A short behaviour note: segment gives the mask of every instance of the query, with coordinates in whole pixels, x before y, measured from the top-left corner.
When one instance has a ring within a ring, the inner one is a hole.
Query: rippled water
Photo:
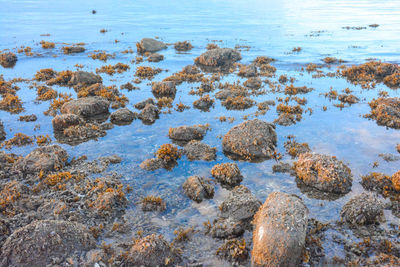
[[[115,58],[108,60],[106,64],[129,63],[137,54],[120,54],[124,50],[132,46],[143,37],[158,37],[166,43],[188,40],[195,46],[190,52],[177,54],[172,47],[160,52],[166,57],[161,63],[141,63],[170,70],[156,76],[155,81],[161,80],[189,64],[193,64],[193,59],[205,51],[206,45],[214,39],[222,47],[250,46],[249,51],[242,51],[242,63],[248,63],[261,54],[276,58],[277,76],[284,74],[297,79],[295,85],[312,87],[316,89],[306,96],[308,100],[307,106],[313,109],[313,115],[304,114],[301,122],[287,127],[277,126],[278,150],[284,152],[283,144],[289,134],[295,135],[298,142],[308,142],[313,151],[334,155],[349,164],[354,176],[352,192],[336,201],[313,200],[300,192],[292,176],[272,173],[273,160],[257,163],[237,162],[245,178],[243,182],[262,201],[273,191],[283,191],[297,194],[303,198],[313,217],[323,221],[338,221],[341,207],[351,197],[363,190],[359,184],[360,176],[374,170],[391,174],[399,169],[399,162],[385,162],[377,155],[381,153],[396,153],[395,146],[400,141],[400,131],[379,126],[361,116],[369,112],[368,101],[377,96],[380,90],[387,91],[390,96],[400,96],[399,92],[380,84],[373,90],[368,91],[337,78],[312,79],[311,75],[298,70],[307,63],[320,63],[325,56],[333,56],[347,61],[346,64],[363,63],[368,57],[396,63],[400,62],[400,1],[352,0],[333,1],[327,0],[235,1],[95,1],[55,1],[0,1],[0,50],[24,45],[33,47],[33,52],[44,54],[39,57],[28,57],[20,53],[17,65],[12,69],[0,69],[6,80],[17,77],[32,78],[38,69],[51,67],[57,70],[74,69],[75,63],[84,64],[84,70],[92,71],[105,64],[86,55],[98,49],[117,54]],[[116,153],[123,158],[123,163],[110,169],[123,175],[124,182],[132,185],[134,190],[129,196],[131,204],[128,212],[133,220],[133,227],[155,227],[169,239],[173,237],[172,231],[178,226],[201,226],[201,222],[215,219],[219,204],[229,192],[218,187],[215,199],[198,204],[189,201],[182,193],[181,186],[187,177],[194,174],[210,176],[209,171],[214,164],[231,161],[223,155],[220,136],[242,121],[242,116],[255,112],[257,107],[244,111],[228,111],[217,102],[211,112],[200,112],[193,108],[181,113],[164,114],[151,126],[143,125],[139,119],[127,126],[117,126],[98,141],[90,141],[74,147],[64,145],[71,157],[86,154],[91,159]],[[218,149],[216,162],[190,162],[184,157],[172,171],[161,170],[152,172],[142,171],[138,164],[151,156],[160,145],[172,142],[167,138],[168,128],[208,122],[213,130],[204,137],[204,142]],[[50,117],[43,115],[49,103],[35,103],[36,92],[21,84],[18,94],[24,102],[25,114],[38,114],[37,123],[23,123],[16,121],[19,116],[0,111],[9,138],[18,131],[29,135],[48,134],[54,139]],[[348,86],[361,99],[360,103],[341,109],[335,107],[321,95],[331,88],[340,91]],[[137,200],[148,194],[160,195],[167,201],[167,211],[162,214],[142,214],[136,207]],[[132,65],[130,71],[112,76],[101,74],[105,85],[120,85],[132,80],[135,69]],[[211,258],[216,248],[215,241],[206,239],[193,241],[193,251]],[[129,108],[133,110],[132,104],[152,96],[150,86],[143,81],[140,91],[124,92],[129,98]],[[59,51],[62,43],[86,42],[86,53],[66,56]],[[183,83],[179,87],[174,104],[180,101],[189,106],[199,97],[187,95],[194,84]],[[38,45],[41,40],[56,42],[56,49],[45,51]],[[341,255],[335,246],[325,242],[328,256]],[[233,124],[219,122],[218,117],[223,115],[235,117]],[[267,94],[254,99],[261,101],[283,96],[283,94]],[[272,108],[262,119],[272,121],[278,116]],[[27,154],[33,147],[13,148],[14,153]],[[303,47],[300,53],[289,53],[293,47]],[[346,26],[367,28],[360,30],[346,30]],[[234,81],[237,75],[229,75],[223,80]],[[379,168],[372,169],[373,161],[379,161]],[[58,91],[71,93],[72,90],[60,87]],[[380,24],[378,28],[367,27],[373,23]],[[103,28],[109,30],[104,35],[98,31]],[[35,124],[41,124],[40,130],[34,131]],[[326,112],[321,111],[324,105],[329,106]],[[283,160],[291,160],[287,154]],[[98,13],[92,14],[94,8]]]

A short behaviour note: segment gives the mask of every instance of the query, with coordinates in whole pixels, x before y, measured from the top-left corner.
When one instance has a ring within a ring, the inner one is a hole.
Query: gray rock
[[[214,178],[220,183],[224,186],[224,185],[228,187],[229,188],[234,187],[240,184],[240,183],[243,179],[243,177],[236,163],[221,163],[223,164],[218,164],[214,166],[211,170],[211,173]]]
[[[209,50],[205,52],[195,59],[195,63],[199,65],[201,68],[202,66],[209,67],[225,68],[227,67],[233,63],[241,59],[241,57],[240,53],[236,50],[229,48],[217,48],[215,49]]]
[[[105,99],[101,97],[85,97],[70,101],[64,104],[61,108],[61,113],[66,114],[70,113],[87,118],[103,115],[109,114],[109,108],[110,102]]]
[[[137,104],[134,105],[135,108],[141,110],[145,108],[147,104],[150,104],[155,105],[155,102],[153,98],[149,98],[147,99],[142,101],[137,103]]]
[[[59,258],[61,262],[68,256],[74,253],[81,253],[89,250],[95,247],[96,243],[92,235],[84,225],[78,223],[72,222],[52,220],[44,220],[40,221],[36,221],[17,230],[8,237],[2,248],[0,259],[0,267],[14,267],[47,266],[53,263],[52,258]]]
[[[216,148],[203,143],[197,140],[193,140],[188,143],[188,144],[184,146],[183,152],[187,157],[190,161],[197,160],[211,161],[215,160],[216,156]]]
[[[191,176],[185,181],[183,185],[183,189],[186,195],[191,199],[199,203],[203,201],[205,199],[209,199],[213,198],[214,194],[214,187],[210,182],[210,181],[198,176]]]
[[[156,52],[160,50],[164,49],[167,47],[163,42],[150,38],[144,38],[139,42],[141,43],[137,43],[137,49],[138,53],[152,52]]]
[[[340,215],[343,220],[351,225],[355,226],[359,225],[378,224],[382,221],[384,217],[383,210],[383,204],[377,197],[370,193],[363,193],[350,199],[343,207]]]
[[[1,65],[5,68],[9,68],[14,67],[17,61],[17,57],[14,53],[10,52],[5,52],[7,53],[0,53],[0,65]]]
[[[242,235],[245,231],[245,225],[242,221],[238,221],[231,218],[220,218],[216,220],[215,220],[209,232],[213,238],[228,239],[238,237]]]
[[[163,60],[164,60],[164,56],[160,54],[156,53],[151,53],[153,54],[149,55],[148,60],[150,62],[159,62]]]
[[[268,197],[265,202],[260,208],[254,218],[255,228],[253,232],[252,266],[269,266],[294,267],[300,264],[305,242],[308,220],[308,210],[301,199],[294,195],[278,192],[273,192]]]
[[[277,142],[277,137],[274,125],[258,119],[247,121],[233,127],[223,138],[222,144],[224,152],[246,160],[250,160],[262,158],[271,158],[274,154]]]
[[[297,178],[306,185],[317,189],[324,192],[328,192],[340,194],[348,193],[351,189],[352,183],[352,176],[350,168],[345,165],[342,161],[340,161],[335,157],[313,153],[303,153],[299,155],[298,161],[294,163],[294,168]]]
[[[67,128],[71,126],[73,126],[81,124],[83,122],[80,116],[73,114],[62,114],[54,117],[52,121],[53,129],[56,131],[62,131]]]
[[[154,158],[149,158],[151,159],[147,159],[140,164],[140,167],[145,170],[149,171],[153,171],[162,168],[164,168],[165,164],[163,160],[162,159]]]
[[[196,125],[192,126],[182,126],[174,128],[170,128],[168,134],[169,138],[179,141],[181,141],[202,140],[206,133],[208,129],[208,126],[204,125]]]
[[[162,81],[160,82],[153,82],[152,85],[152,91],[153,95],[157,98],[167,97],[171,98],[175,98],[176,92],[176,87],[174,82],[170,81]]]
[[[131,111],[127,108],[123,108],[118,110],[117,110],[110,115],[110,120],[113,124],[120,125],[126,125],[130,124],[133,120],[137,118],[137,114]]]
[[[81,71],[77,71],[75,72],[74,72],[69,82],[70,85],[73,86],[89,86],[98,83],[102,83],[102,79],[101,76],[94,74],[96,73]]]
[[[252,64],[248,65],[244,65],[240,67],[238,75],[242,77],[253,77],[257,76],[258,73],[257,68],[255,64]]]
[[[4,126],[1,120],[0,123],[0,141],[2,141],[6,139],[6,133],[4,129]]]
[[[141,119],[144,124],[152,124],[159,118],[159,114],[160,112],[158,108],[152,104],[147,104],[138,115],[138,118]]]
[[[232,190],[228,196],[222,203],[219,208],[221,212],[221,218],[230,218],[235,221],[246,220],[250,220],[254,215],[260,207],[261,203],[251,192],[248,188],[242,185],[239,185]]]

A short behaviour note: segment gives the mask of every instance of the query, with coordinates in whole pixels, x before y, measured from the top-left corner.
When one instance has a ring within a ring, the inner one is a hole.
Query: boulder
[[[295,162],[294,167],[296,177],[306,185],[317,189],[324,192],[329,192],[339,194],[346,194],[351,190],[352,182],[352,176],[350,168],[345,165],[345,164],[334,157],[327,155],[322,155],[314,153],[303,153],[300,154],[297,162]]]
[[[155,97],[158,98],[166,97],[171,98],[175,98],[176,92],[176,87],[174,82],[170,81],[163,81],[161,82],[153,82],[152,85],[152,92]]]
[[[216,159],[216,148],[203,143],[197,140],[193,140],[188,143],[188,144],[184,146],[183,152],[187,157],[190,161],[197,160],[212,161]]]
[[[241,57],[240,52],[234,49],[228,48],[218,48],[210,50],[209,50],[205,52],[195,59],[195,63],[201,67],[224,68],[228,67],[233,63],[241,59]]]
[[[118,110],[117,110],[110,115],[110,120],[113,124],[120,125],[126,125],[130,124],[133,120],[137,118],[137,114],[131,111],[127,108],[123,108]]]
[[[147,104],[138,115],[138,118],[141,119],[144,124],[152,124],[159,118],[159,114],[160,112],[158,108],[152,104]]]
[[[247,121],[233,127],[223,138],[222,144],[224,152],[246,160],[251,160],[261,158],[271,158],[274,154],[277,142],[277,137],[274,125],[258,119]]]
[[[52,121],[53,129],[57,131],[62,131],[67,128],[71,126],[75,126],[80,124],[81,122],[82,124],[82,120],[80,116],[73,114],[62,114],[54,117]]]
[[[152,52],[156,52],[160,50],[164,49],[167,47],[163,42],[150,38],[144,38],[140,41],[141,42],[136,44],[137,48],[137,52],[139,53]]]
[[[149,98],[147,99],[142,101],[135,104],[134,107],[137,109],[141,110],[145,108],[147,104],[150,104],[155,105],[155,102],[153,98]]]
[[[0,141],[2,141],[6,139],[6,133],[4,129],[4,126],[1,120],[0,123]]]
[[[374,195],[370,193],[362,193],[352,198],[344,205],[340,214],[342,219],[346,222],[353,226],[374,224],[378,224],[382,221],[384,217],[383,210],[383,203]]]
[[[105,115],[109,113],[109,108],[110,102],[105,99],[101,97],[85,97],[70,101],[64,104],[61,108],[61,113],[66,114],[70,113],[87,118],[98,116]]]
[[[0,65],[1,65],[5,68],[9,68],[14,67],[17,61],[17,57],[14,53],[10,52],[5,52],[7,53],[0,53]]]
[[[308,210],[301,199],[294,195],[278,192],[273,192],[268,197],[263,205],[259,209],[254,217],[254,222],[255,228],[253,232],[253,248],[251,253],[252,257],[252,266],[269,266],[294,267],[300,264],[305,243],[308,221]]]
[[[197,202],[198,203],[202,202],[205,199],[209,199],[213,198],[214,194],[214,187],[210,182],[210,181],[198,176],[191,176],[185,181],[183,185],[183,189],[186,195],[191,199]]]
[[[7,239],[2,248],[0,258],[0,267],[13,267],[48,266],[53,263],[53,259],[57,258],[61,263],[68,257],[76,253],[80,254],[94,248],[96,243],[92,235],[84,225],[78,223],[72,222],[52,220],[40,220],[27,225],[13,232]]]
[[[243,179],[243,177],[236,163],[221,163],[223,164],[218,164],[214,166],[211,170],[211,173],[214,178],[220,183],[224,186],[224,185],[228,187],[229,188],[234,187],[240,184],[240,183]]]
[[[182,126],[174,128],[170,128],[168,134],[169,138],[179,141],[181,141],[202,140],[206,133],[208,129],[208,126],[204,125],[196,125],[192,126]]]
[[[95,73],[83,71],[77,71],[73,73],[69,83],[72,86],[89,86],[98,83],[102,83],[102,79],[101,76],[95,74]]]

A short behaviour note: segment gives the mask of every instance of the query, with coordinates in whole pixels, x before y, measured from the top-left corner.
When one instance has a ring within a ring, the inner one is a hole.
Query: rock
[[[228,196],[222,203],[219,208],[221,212],[221,218],[230,218],[235,221],[248,220],[252,219],[252,218],[259,208],[261,203],[251,192],[248,188],[242,185],[239,185],[232,190]]]
[[[243,177],[236,163],[221,163],[223,164],[218,164],[214,166],[211,170],[211,173],[214,178],[220,183],[230,188],[234,187],[240,184],[240,183],[243,179]]]
[[[70,85],[73,86],[80,86],[78,87],[85,86],[89,86],[97,83],[101,84],[102,83],[102,79],[101,76],[95,74],[90,72],[81,71],[77,71],[75,72],[74,72],[69,82]]]
[[[30,153],[24,158],[20,160],[16,163],[16,168],[22,171],[27,173],[31,173],[43,171],[45,172],[58,170],[64,167],[65,163],[68,158],[68,154],[64,149],[57,145],[47,146],[39,147],[34,150]]]
[[[260,78],[256,77],[252,77],[250,78],[243,83],[243,85],[251,89],[257,89],[261,88],[262,84],[262,82]]]
[[[296,119],[294,115],[293,114],[281,113],[278,118],[274,120],[274,123],[283,126],[289,126],[295,124],[296,124]]]
[[[170,266],[175,266],[180,260],[178,255],[173,251],[171,247],[162,235],[158,235],[152,234],[141,239],[134,243],[127,256],[128,266],[145,266],[149,267]]]
[[[164,162],[162,159],[154,158],[149,158],[151,159],[147,159],[140,164],[140,167],[145,170],[149,171],[153,171],[162,168],[164,168]]]
[[[205,52],[195,59],[195,63],[201,67],[212,67],[207,69],[212,70],[212,68],[221,69],[225,69],[227,68],[233,63],[240,60],[241,58],[240,52],[236,50],[229,48],[218,48],[210,50],[209,50]]]
[[[370,102],[369,104],[371,108],[371,114],[367,114],[366,117],[376,120],[377,124],[389,127],[389,128],[400,129],[400,98],[395,97],[393,98],[379,98]]]
[[[6,139],[6,133],[4,129],[4,126],[1,120],[0,123],[0,141],[2,141]]]
[[[180,51],[188,51],[192,49],[193,47],[189,41],[184,41],[182,42],[176,42],[174,45],[175,50]]]
[[[351,171],[345,164],[334,157],[326,155],[322,155],[314,153],[303,153],[299,155],[298,161],[294,163],[294,168],[297,178],[302,181],[306,185],[312,187],[324,192],[328,192],[340,194],[346,194],[351,190],[352,182],[352,176]]]
[[[242,236],[245,231],[245,224],[241,221],[237,221],[231,218],[220,218],[216,220],[215,220],[209,232],[210,233],[212,237],[216,238],[225,239],[237,237]]]
[[[100,158],[101,161],[113,164],[117,164],[122,162],[122,158],[119,156],[115,154],[114,155],[106,156]]]
[[[203,111],[209,111],[209,109],[213,106],[214,102],[214,100],[209,97],[211,96],[207,95],[204,95],[197,100],[193,102],[193,106],[197,109],[199,109]]]
[[[34,114],[30,115],[20,116],[18,120],[21,121],[28,122],[32,122],[37,120],[37,116]]]
[[[152,104],[147,104],[138,115],[138,118],[141,119],[144,124],[152,124],[159,118],[159,114],[160,112],[158,108]]]
[[[172,99],[175,98],[176,92],[176,87],[174,82],[168,81],[163,81],[161,82],[153,82],[152,85],[152,91],[153,95],[157,98],[167,97]]]
[[[64,54],[72,54],[85,52],[85,47],[81,46],[68,46],[70,47],[65,46],[64,48],[63,46],[63,50]]]
[[[294,195],[278,192],[273,192],[268,197],[265,202],[260,208],[254,217],[255,228],[253,232],[253,248],[251,253],[252,257],[252,266],[271,266],[294,267],[300,264],[305,243],[308,220],[308,210],[301,199]]]
[[[395,191],[400,192],[400,170],[398,171],[392,175],[391,179],[392,183],[392,186]]]
[[[163,60],[164,60],[164,56],[160,54],[156,53],[151,53],[153,54],[149,55],[148,60],[150,62],[159,62]]]
[[[262,158],[271,158],[274,154],[277,142],[277,137],[274,125],[258,119],[247,121],[233,127],[223,138],[222,144],[224,152],[237,156],[243,159],[250,160]]]
[[[14,67],[17,61],[17,57],[14,53],[10,52],[5,52],[7,53],[0,53],[0,65],[1,65],[5,68],[9,68]]]
[[[242,77],[253,77],[257,76],[258,72],[257,73],[257,68],[255,64],[251,64],[249,65],[244,65],[240,67],[238,75]]]
[[[292,175],[296,175],[295,174],[293,170],[293,166],[290,163],[280,162],[279,163],[272,166],[272,169],[274,173],[288,173]]]
[[[78,223],[72,222],[52,220],[42,220],[33,222],[15,231],[7,239],[2,248],[0,259],[0,266],[4,267],[8,266],[11,267],[47,266],[53,263],[52,260],[58,257],[62,263],[68,256],[72,256],[75,253],[80,254],[95,247],[96,243],[93,237],[84,225]]]
[[[105,115],[109,113],[109,108],[110,102],[105,99],[101,97],[84,97],[76,100],[72,100],[64,104],[61,108],[61,113],[66,114],[70,113],[87,118],[98,116]]]
[[[210,181],[198,176],[191,176],[185,181],[183,185],[183,189],[186,195],[191,199],[197,202],[198,203],[202,202],[205,199],[212,199],[214,195],[214,187],[210,182]]]
[[[190,161],[197,160],[201,160],[210,161],[215,160],[216,156],[216,148],[203,143],[197,140],[193,140],[188,143],[188,144],[184,146],[183,152],[187,157]]]
[[[134,105],[135,108],[141,110],[145,108],[147,104],[150,104],[155,105],[155,102],[153,98],[149,98],[147,99],[142,101],[137,103],[137,104]]]
[[[141,206],[142,211],[148,212],[151,211],[163,212],[166,208],[166,204],[161,197],[158,197],[150,195],[143,198],[140,204]]]
[[[181,141],[202,140],[206,133],[207,133],[208,127],[207,125],[196,125],[192,126],[182,126],[174,128],[170,128],[168,134],[169,138],[179,141]]]
[[[350,199],[343,207],[340,215],[343,220],[351,225],[355,226],[359,225],[378,224],[384,218],[383,213],[383,204],[377,197],[370,193],[362,193]]]
[[[152,52],[156,52],[160,50],[164,49],[167,47],[163,42],[150,38],[144,38],[140,41],[141,42],[136,44],[137,48],[137,52],[139,53]]]
[[[113,124],[120,125],[127,125],[131,123],[137,116],[137,114],[131,111],[127,108],[124,108],[117,110],[110,115],[110,119]]]
[[[377,155],[387,162],[391,162],[400,160],[400,156],[398,156],[393,154],[387,153],[382,154],[384,153]]]
[[[241,96],[236,96],[238,97],[228,97],[223,101],[220,103],[228,110],[244,110],[252,107],[255,103],[255,101],[250,98]]]
[[[56,131],[62,131],[67,128],[71,126],[75,126],[80,124],[83,122],[80,116],[73,114],[62,114],[54,117],[52,121],[53,129]]]

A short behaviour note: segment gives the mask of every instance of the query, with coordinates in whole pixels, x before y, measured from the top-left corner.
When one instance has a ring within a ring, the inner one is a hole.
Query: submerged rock
[[[211,170],[211,173],[214,178],[220,183],[224,186],[226,186],[230,188],[234,187],[240,184],[240,183],[243,179],[243,177],[236,163],[221,163],[223,164],[218,164],[214,166]]]
[[[184,41],[182,42],[176,42],[174,45],[175,50],[180,51],[188,51],[192,49],[193,47],[189,41]]]
[[[160,54],[156,53],[151,53],[153,54],[149,55],[148,60],[150,62],[159,62],[163,60],[164,60],[164,56]]]
[[[252,64],[248,65],[242,65],[239,70],[238,76],[245,77],[253,77],[257,76],[258,73],[257,68],[255,64]]]
[[[137,116],[137,114],[131,111],[127,108],[124,108],[117,110],[110,115],[110,120],[113,124],[120,125],[127,125],[131,123]]]
[[[255,120],[246,121],[234,127],[224,136],[222,144],[224,152],[237,156],[242,159],[251,160],[261,158],[271,158],[274,154],[277,142],[277,137],[274,125],[258,119],[253,119]]]
[[[207,133],[208,127],[207,125],[196,125],[192,126],[181,126],[174,128],[170,128],[168,134],[169,138],[179,141],[181,141],[202,140],[206,133]]]
[[[2,141],[6,139],[6,133],[4,129],[4,126],[1,120],[0,123],[0,141]]]
[[[152,52],[156,52],[160,50],[164,49],[167,47],[163,42],[150,38],[144,38],[140,41],[141,42],[136,44],[138,53]]]
[[[305,243],[308,220],[308,210],[301,199],[294,195],[278,192],[273,192],[268,197],[263,205],[259,209],[254,218],[255,228],[253,232],[252,266],[281,266],[294,267],[300,264]]]
[[[34,114],[30,114],[32,115],[28,115],[20,116],[18,120],[21,121],[28,122],[32,122],[37,120],[37,116]]]
[[[195,59],[195,63],[201,67],[209,67],[210,71],[212,68],[219,69],[224,69],[228,67],[233,63],[241,59],[241,57],[240,53],[236,50],[229,48],[218,48],[210,50],[209,50],[205,52]]]
[[[343,220],[351,225],[355,226],[359,225],[378,224],[384,218],[383,211],[383,204],[377,197],[370,193],[363,193],[356,196],[349,200],[343,207],[340,215]]]
[[[67,102],[61,108],[61,113],[65,114],[69,113],[73,114],[87,118],[98,116],[105,115],[109,113],[109,108],[110,102],[105,99],[101,97],[85,97],[81,98]]]
[[[80,255],[89,250],[95,247],[95,241],[93,237],[85,226],[79,223],[53,220],[42,220],[33,222],[15,231],[7,239],[2,248],[0,258],[0,266],[18,267],[43,266],[47,266],[51,264],[57,259],[59,263],[63,262],[69,257],[76,255]]]
[[[152,104],[147,104],[138,115],[138,118],[141,119],[144,124],[152,124],[159,118],[159,114],[160,112],[158,108]]]
[[[14,67],[17,61],[17,57],[14,53],[10,52],[5,52],[7,53],[0,53],[0,65],[1,65],[5,68],[9,68]]]
[[[153,234],[136,241],[130,250],[127,256],[127,260],[128,266],[146,266],[150,267],[169,266],[175,266],[180,260],[179,256],[174,252],[172,248],[162,235],[157,235]]]
[[[216,157],[216,149],[215,147],[211,147],[208,145],[196,140],[191,140],[188,144],[184,146],[183,152],[187,157],[190,161],[197,160],[213,161]]]
[[[352,177],[351,170],[345,164],[334,157],[326,155],[322,155],[314,153],[303,153],[300,154],[297,162],[295,163],[294,168],[297,178],[302,181],[306,185],[312,187],[324,192],[330,192],[340,194],[348,193],[351,189],[352,183]]]
[[[62,114],[54,117],[52,121],[53,129],[57,131],[62,131],[68,127],[78,125],[83,122],[80,116],[73,114]]]
[[[183,185],[183,189],[186,195],[191,199],[199,203],[203,201],[205,199],[209,199],[213,198],[214,194],[214,187],[210,182],[210,181],[203,178],[199,176],[191,176],[185,181]]]
[[[238,221],[231,218],[218,218],[218,219],[214,221],[209,231],[209,233],[212,237],[217,238],[224,239],[238,237],[242,235],[245,231],[246,227],[244,223],[240,220]]]
[[[164,168],[165,164],[163,160],[162,159],[154,158],[149,158],[151,159],[147,159],[140,164],[140,167],[145,170],[149,171],[153,171],[159,169]]]
[[[20,160],[16,163],[16,169],[20,170],[26,173],[32,173],[42,171],[46,172],[49,171],[53,171],[61,169],[65,164],[68,158],[68,154],[64,149],[57,145],[52,145],[50,146],[38,147],[30,153],[24,158]]]
[[[247,220],[251,219],[260,207],[261,203],[251,192],[247,187],[241,185],[236,187],[232,190],[228,196],[222,203],[219,208],[221,212],[221,218],[230,218],[236,221]]]

